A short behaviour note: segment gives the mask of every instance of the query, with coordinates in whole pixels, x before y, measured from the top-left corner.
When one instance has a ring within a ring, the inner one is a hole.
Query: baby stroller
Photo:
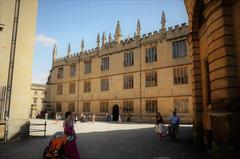
[[[43,159],[66,159],[66,157],[64,157],[64,148],[67,143],[68,139],[68,137],[63,133],[65,132],[56,132],[53,136],[48,145],[44,150],[43,155]]]

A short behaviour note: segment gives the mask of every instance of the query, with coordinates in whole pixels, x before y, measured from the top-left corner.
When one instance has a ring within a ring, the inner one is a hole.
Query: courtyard
[[[211,157],[206,152],[198,150],[192,143],[192,127],[189,125],[181,126],[180,133],[181,140],[177,143],[169,141],[167,138],[161,141],[157,137],[154,131],[154,124],[136,123],[126,123],[118,124],[110,122],[99,122],[91,123],[93,122],[83,123],[78,122],[75,124],[75,128],[77,135],[77,139],[78,149],[82,159],[157,159],[181,159],[204,158],[206,159]],[[42,155],[43,150],[49,142],[51,135],[58,131],[62,131],[62,121],[57,122],[53,120],[47,120],[47,137],[40,137],[41,133],[31,134],[39,137],[31,137],[28,139],[20,140],[4,144],[0,144],[0,159],[40,159]],[[43,123],[45,120],[33,120],[30,122],[39,123]]]

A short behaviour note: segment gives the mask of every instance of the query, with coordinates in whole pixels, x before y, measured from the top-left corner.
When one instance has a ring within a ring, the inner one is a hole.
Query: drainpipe
[[[6,98],[5,112],[4,116],[6,123],[4,136],[4,140],[5,142],[7,141],[8,129],[8,121],[10,113],[11,96],[12,90],[12,85],[14,69],[15,54],[16,44],[17,35],[18,27],[19,14],[20,8],[20,0],[15,0],[15,6],[13,22],[12,35],[11,45],[10,54],[9,64],[8,73],[7,87]]]

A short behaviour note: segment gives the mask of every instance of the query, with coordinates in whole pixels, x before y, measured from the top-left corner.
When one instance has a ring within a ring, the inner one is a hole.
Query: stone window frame
[[[109,89],[109,79],[108,78],[104,78],[102,79],[101,80],[101,91],[108,91]]]
[[[90,74],[92,70],[92,60],[87,60],[85,61],[84,62],[84,73],[86,74]]]
[[[126,113],[133,113],[134,111],[134,104],[133,100],[124,100],[123,105],[123,112]]]
[[[149,72],[145,72],[145,87],[157,87],[158,85],[158,75],[157,71],[147,71]]]
[[[188,84],[189,83],[188,76],[188,67],[186,66],[181,66],[183,67],[179,67],[173,68],[173,84],[176,85]]]
[[[83,112],[86,113],[90,113],[91,108],[90,107],[90,102],[83,102]]]
[[[91,91],[91,80],[88,80],[84,81],[84,93],[92,92]]]
[[[182,40],[177,40],[172,42],[172,58],[175,59],[182,57],[186,57],[188,53],[187,52],[187,44],[186,39],[180,39]]]
[[[157,113],[158,111],[158,100],[156,99],[146,99],[145,102],[145,106],[146,110],[145,108],[146,113]]]
[[[105,71],[109,70],[110,60],[109,56],[101,58],[101,71]]]
[[[177,110],[178,113],[185,113],[185,114],[189,113],[189,99],[187,98],[176,98],[174,99],[173,100],[173,107],[176,111]]]
[[[123,89],[133,89],[134,87],[134,79],[133,74],[126,74],[128,75],[124,75],[123,78]]]
[[[145,63],[150,63],[158,61],[157,60],[157,47],[155,44],[154,46],[148,47],[145,49]]]
[[[69,102],[68,105],[68,111],[75,112],[75,108],[76,110],[75,106],[75,102]]]
[[[109,106],[108,101],[100,101],[100,112],[103,113],[107,113],[108,112],[108,108]]]
[[[74,83],[70,83],[69,86],[69,94],[75,94],[76,88],[76,84]],[[73,85],[74,85],[74,86],[73,87]]]
[[[57,95],[62,95],[63,91],[63,85],[62,84],[58,84],[57,87]]]
[[[71,66],[70,64],[70,77],[72,77],[76,76],[77,65],[76,64],[72,64]]]
[[[123,64],[124,62],[124,67],[127,67],[135,65],[134,64],[134,52],[132,51],[128,52],[125,52],[124,55],[124,61]]]
[[[59,79],[63,78],[64,74],[64,69],[65,68],[61,67],[57,69],[59,70],[58,71],[57,78]]]

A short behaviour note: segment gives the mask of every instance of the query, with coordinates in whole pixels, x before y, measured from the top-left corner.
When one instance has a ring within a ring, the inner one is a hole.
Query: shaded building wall
[[[189,18],[189,23],[190,33],[188,38],[192,63],[193,95],[194,123],[195,132],[194,135],[197,142],[203,142],[209,146],[214,154],[216,156],[220,158],[234,158],[239,154],[240,128],[239,97],[240,99],[239,84],[239,67],[240,63],[239,56],[239,28],[239,4],[238,0],[185,0],[185,3]]]
[[[29,107],[31,104],[31,94],[30,87],[31,89],[32,64],[34,47],[35,35],[36,20],[37,10],[37,0],[33,0],[29,1],[23,0],[19,1],[19,11],[18,22],[16,32],[13,33],[13,25],[16,0],[0,0],[0,23],[4,24],[4,28],[0,33],[0,85],[7,85],[9,74],[10,76],[9,70],[10,52],[11,48],[15,43],[15,50],[13,56],[15,59],[13,67],[12,85],[8,87],[11,88],[11,96],[10,101],[8,122],[8,138],[10,138],[29,134],[27,133],[28,126],[27,126],[29,114]],[[14,33],[16,33],[16,41],[12,38]]]

